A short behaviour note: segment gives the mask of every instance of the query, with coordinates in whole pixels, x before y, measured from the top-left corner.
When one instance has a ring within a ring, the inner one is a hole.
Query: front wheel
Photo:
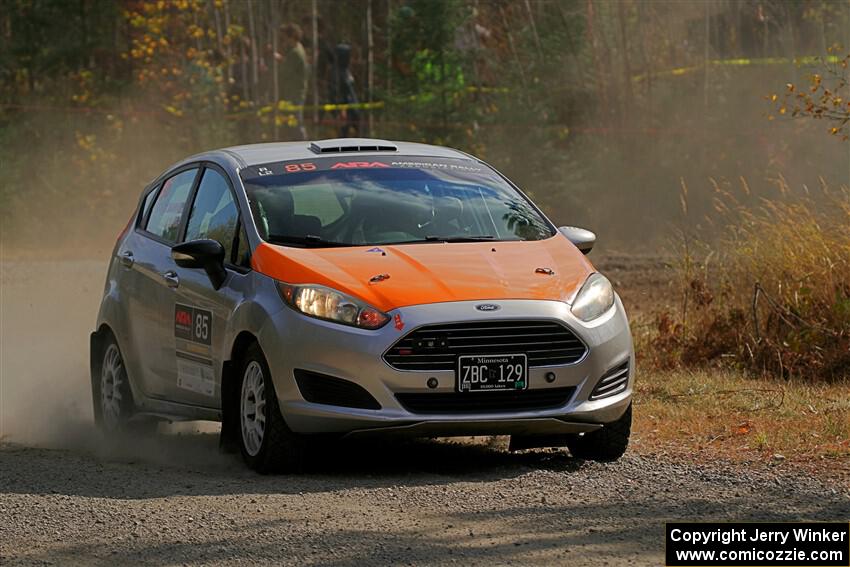
[[[269,367],[259,346],[255,343],[248,348],[242,360],[237,391],[239,396],[239,411],[240,446],[243,458],[250,468],[264,474],[275,472],[299,472],[303,471],[305,452],[305,439],[288,428],[280,411]]]
[[[581,459],[606,462],[618,460],[625,452],[629,442],[632,419],[632,405],[630,404],[625,413],[616,421],[606,424],[601,429],[580,435],[570,436],[567,441],[567,445],[571,454],[575,457]]]

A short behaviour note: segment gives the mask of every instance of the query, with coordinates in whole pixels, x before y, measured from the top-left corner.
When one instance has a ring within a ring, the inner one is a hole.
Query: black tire
[[[97,351],[98,359],[92,366],[94,370],[92,374],[92,391],[95,422],[99,429],[108,436],[115,436],[127,432],[131,429],[130,420],[136,412],[124,359],[117,341],[109,330],[103,332],[103,338]]]
[[[613,422],[605,424],[603,428],[581,435],[572,436],[568,438],[567,445],[571,454],[575,457],[580,459],[604,462],[614,461],[623,456],[628,446],[630,435],[632,419],[632,405],[630,404],[623,416]]]
[[[262,474],[285,472],[292,473],[303,473],[306,457],[306,441],[304,436],[292,432],[286,424],[279,407],[270,370],[265,358],[257,343],[253,343],[246,350],[239,366],[238,385],[234,392],[238,396],[237,403],[239,408],[237,413],[239,446],[244,460],[249,467]],[[259,450],[249,440],[250,435],[243,424],[243,387],[249,370],[256,363],[262,371],[262,379],[265,402],[264,410],[265,422]]]

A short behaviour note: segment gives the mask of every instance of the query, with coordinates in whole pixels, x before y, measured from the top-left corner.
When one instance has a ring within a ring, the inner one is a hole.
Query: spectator
[[[301,28],[297,24],[291,23],[282,26],[282,45],[284,53],[278,78],[280,99],[290,104],[301,107],[305,104],[308,85],[309,68],[305,51],[301,42],[302,36]],[[297,137],[303,140],[307,138],[303,117],[303,109],[299,108],[294,114],[295,125],[290,121],[291,137]]]
[[[336,70],[333,87],[333,102],[339,104],[356,104],[358,100],[354,86],[354,78],[350,68],[351,54],[352,50],[350,44],[341,43],[336,46]],[[339,133],[340,137],[353,137],[359,135],[360,127],[360,112],[356,109],[346,109],[339,112],[341,124]]]
[[[336,64],[334,47],[328,36],[323,20],[320,16],[316,18],[317,38],[312,37],[313,18],[305,17],[302,21],[303,28],[309,31],[302,42],[308,51],[308,55],[312,58],[312,49],[315,41],[317,47],[317,61],[311,61],[312,69],[316,76],[318,100],[321,105],[333,100],[332,89]]]

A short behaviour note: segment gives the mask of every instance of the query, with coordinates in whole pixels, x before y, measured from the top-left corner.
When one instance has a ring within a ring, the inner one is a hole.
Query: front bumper
[[[263,330],[260,340],[271,370],[280,407],[289,428],[298,433],[333,433],[353,435],[380,433],[421,436],[493,435],[498,434],[543,435],[588,432],[621,417],[631,402],[634,374],[634,354],[628,322],[620,299],[616,298],[614,307],[595,321],[585,324],[573,316],[567,304],[555,301],[513,300],[496,302],[502,307],[498,311],[483,313],[474,308],[481,302],[452,302],[405,307],[389,312],[394,320],[378,331],[368,331],[310,318],[290,309],[278,312]],[[570,328],[588,347],[588,353],[578,362],[565,366],[529,367],[529,390],[574,387],[575,391],[568,403],[560,407],[535,410],[425,414],[408,412],[395,397],[397,393],[449,393],[455,391],[455,371],[401,371],[393,368],[381,357],[400,337],[423,325],[454,322],[489,321],[494,320],[543,320],[560,322]],[[366,389],[382,406],[377,411],[312,403],[304,400],[294,378],[294,369],[306,370],[354,382]],[[608,398],[589,400],[590,394],[600,379],[607,371],[629,361],[628,386],[621,392]],[[426,383],[432,377],[438,380],[437,388],[429,388]],[[405,326],[400,331],[394,324],[396,314]],[[556,375],[551,384],[543,378],[548,371]]]

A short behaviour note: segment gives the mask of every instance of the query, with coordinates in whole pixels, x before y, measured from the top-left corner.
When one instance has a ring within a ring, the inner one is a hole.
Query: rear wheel
[[[625,452],[629,442],[632,419],[632,408],[630,404],[623,416],[616,421],[606,424],[601,429],[581,435],[570,436],[567,441],[567,445],[571,454],[575,457],[581,459],[607,462],[619,459]]]
[[[305,454],[305,439],[288,428],[282,416],[268,365],[258,345],[254,343],[246,351],[242,361],[238,388],[239,402],[238,418],[239,422],[241,452],[246,463],[253,469],[264,474],[274,472],[299,472],[303,470]]]
[[[134,406],[126,369],[121,351],[115,339],[110,332],[104,339],[102,344],[99,374],[94,376],[92,381],[96,423],[106,434],[113,434],[126,429],[128,421],[133,416]]]

